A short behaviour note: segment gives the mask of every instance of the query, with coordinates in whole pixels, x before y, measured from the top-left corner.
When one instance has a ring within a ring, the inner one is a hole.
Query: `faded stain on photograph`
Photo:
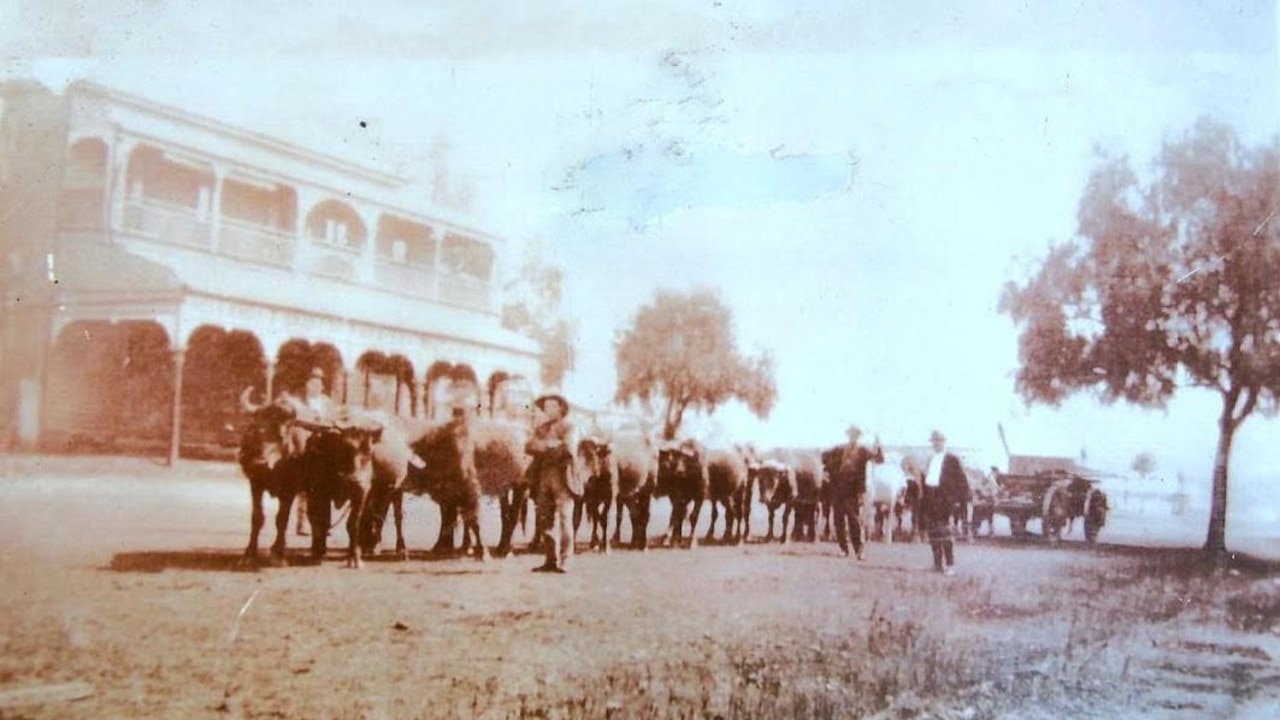
[[[553,718],[1034,717],[1273,718],[1280,702],[1280,245],[1280,100],[1277,5],[1257,0],[1218,3],[652,2],[91,3],[19,0],[0,6],[0,717]]]

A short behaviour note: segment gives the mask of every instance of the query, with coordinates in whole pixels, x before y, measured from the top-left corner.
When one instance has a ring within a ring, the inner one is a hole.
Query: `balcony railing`
[[[368,286],[407,296],[485,312],[492,312],[491,283],[464,273],[435,271],[431,266],[397,263],[379,257],[373,264]],[[210,222],[199,217],[194,209],[151,199],[126,200],[121,207],[123,231],[158,242],[209,251],[215,250]],[[242,260],[285,268],[295,267],[300,262],[296,236],[290,232],[224,216],[219,221],[220,229],[216,251],[220,254]],[[302,270],[308,274],[355,283],[363,283],[359,268],[362,254],[357,249],[338,246],[312,240],[302,260]],[[85,211],[84,223],[89,220]]]
[[[381,260],[375,263],[373,277],[373,285],[381,289],[402,294],[430,300],[435,300],[435,279],[433,270],[429,267],[396,263]]]
[[[160,242],[205,250],[212,250],[210,226],[207,220],[200,219],[193,208],[175,205],[152,199],[126,200],[123,209],[123,230]]]
[[[360,254],[357,250],[313,241],[308,253],[309,261],[306,271],[312,274],[353,283],[357,281],[357,273],[356,268]]]
[[[293,265],[295,254],[295,235],[290,232],[224,216],[221,218],[218,248],[221,253],[237,258],[276,266],[289,267]]]
[[[469,275],[457,273],[445,273],[440,277],[439,296],[439,301],[486,312],[490,310],[489,286],[486,282]]]
[[[92,189],[64,189],[59,200],[59,227],[63,229],[101,229],[103,225],[104,198],[102,188]]]

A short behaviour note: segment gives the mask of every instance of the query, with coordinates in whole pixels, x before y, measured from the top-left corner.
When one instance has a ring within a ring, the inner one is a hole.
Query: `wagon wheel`
[[[1044,537],[1052,542],[1056,542],[1061,539],[1062,530],[1069,515],[1065,490],[1059,487],[1051,487],[1047,493],[1043,503],[1042,526],[1042,533]]]
[[[1084,532],[1086,541],[1091,544],[1096,542],[1097,536],[1105,521],[1108,508],[1106,495],[1100,490],[1096,488],[1090,490],[1086,496],[1084,507]]]

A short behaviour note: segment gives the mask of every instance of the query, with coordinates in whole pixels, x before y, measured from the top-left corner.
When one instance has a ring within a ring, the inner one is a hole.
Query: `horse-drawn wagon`
[[[986,500],[992,513],[1007,516],[1014,536],[1027,535],[1027,522],[1037,517],[1041,524],[1041,535],[1056,542],[1073,524],[1075,519],[1082,518],[1085,540],[1094,543],[1100,530],[1105,525],[1108,508],[1107,497],[1097,480],[1072,472],[1054,470],[1027,474],[996,473],[995,481],[998,488],[993,497]]]

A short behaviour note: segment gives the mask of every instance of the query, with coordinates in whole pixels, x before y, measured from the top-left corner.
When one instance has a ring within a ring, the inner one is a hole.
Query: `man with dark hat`
[[[533,404],[545,417],[535,427],[525,449],[534,458],[527,474],[531,482],[537,510],[537,527],[546,534],[540,539],[546,554],[544,564],[534,569],[535,572],[565,573],[574,548],[572,533],[572,497],[576,483],[572,454],[572,427],[565,417],[570,405],[563,396],[552,393],[537,398]]]
[[[861,519],[865,504],[867,469],[868,462],[884,463],[884,456],[878,437],[872,450],[858,444],[862,429],[852,424],[846,431],[848,443],[844,450],[838,470],[833,474],[831,490],[836,525],[837,541],[843,556],[848,556],[851,543],[857,560],[863,560],[863,527]]]

